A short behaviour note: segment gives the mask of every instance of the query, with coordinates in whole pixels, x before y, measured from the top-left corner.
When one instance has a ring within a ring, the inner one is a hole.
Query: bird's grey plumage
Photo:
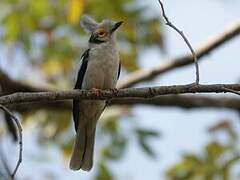
[[[114,32],[121,24],[121,22],[115,23],[109,20],[105,20],[100,23],[98,23],[94,20],[88,16],[83,16],[81,20],[81,25],[86,31],[91,33],[91,36],[89,40],[89,49],[85,51],[82,57],[81,64],[78,74],[77,80],[75,85],[75,89],[90,89],[94,88],[99,89],[104,89],[115,88],[119,74],[120,66],[120,62],[118,52],[116,47],[115,36]],[[106,101],[100,100],[96,101],[86,100],[73,100],[73,118],[75,125],[75,129],[77,134],[75,140],[72,156],[70,163],[70,168],[74,170],[82,169],[88,171],[92,168],[93,164],[94,143],[95,137],[95,133],[97,121],[100,117],[106,105]]]

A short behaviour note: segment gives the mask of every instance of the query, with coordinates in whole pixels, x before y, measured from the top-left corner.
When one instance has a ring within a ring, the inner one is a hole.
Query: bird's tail
[[[94,140],[95,141],[96,122],[92,121],[84,123],[85,122],[79,123],[79,125],[77,130],[77,134],[75,140],[74,147],[70,163],[70,168],[73,170],[78,170],[80,169],[88,171],[92,168],[93,164]]]

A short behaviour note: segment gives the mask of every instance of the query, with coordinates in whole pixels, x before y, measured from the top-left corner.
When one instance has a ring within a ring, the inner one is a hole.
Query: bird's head
[[[84,28],[84,30],[91,34],[91,36],[89,40],[89,43],[99,44],[110,41],[114,36],[114,32],[118,29],[123,22],[122,21],[118,22],[114,22],[110,20],[107,19],[102,21],[101,23],[96,22],[95,20],[90,17],[86,15],[84,15],[81,19],[80,25]]]

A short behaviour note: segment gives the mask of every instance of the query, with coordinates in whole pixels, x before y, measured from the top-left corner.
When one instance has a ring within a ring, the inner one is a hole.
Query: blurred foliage
[[[154,158],[156,157],[156,155],[152,148],[150,146],[148,142],[149,142],[149,138],[155,138],[159,137],[159,132],[153,131],[155,130],[141,129],[137,129],[135,130],[137,135],[138,141],[140,146],[143,151],[144,152],[151,157]]]
[[[39,71],[45,84],[50,84],[59,89],[73,88],[73,78],[77,64],[83,51],[87,48],[89,35],[82,30],[79,23],[80,19],[83,14],[88,14],[99,21],[108,18],[117,21],[125,21],[118,33],[118,40],[121,60],[123,68],[127,73],[139,69],[138,61],[141,47],[150,47],[155,46],[163,49],[163,38],[160,20],[149,8],[139,5],[137,1],[133,0],[48,0],[1,0],[0,5],[1,9],[0,14],[0,40],[11,54],[11,58],[15,56],[20,52],[29,65],[29,67],[33,67],[32,71]],[[148,155],[155,158],[155,154],[148,141],[150,137],[158,137],[157,133],[151,130],[139,129],[135,123],[129,123],[131,127],[127,134],[125,128],[120,127],[122,123],[119,118],[126,114],[126,108],[113,108],[113,115],[108,116],[106,112],[102,118],[102,122],[98,137],[100,136],[107,140],[98,139],[105,144],[101,147],[99,162],[95,162],[95,166],[98,166],[96,179],[111,179],[115,176],[108,166],[108,162],[119,160],[124,154],[129,141],[129,134],[136,138],[142,150]],[[72,125],[70,112],[62,111],[39,110],[35,112],[22,114],[24,128],[35,128],[34,132],[37,132],[40,144],[55,143],[63,150],[63,154],[69,159],[74,137],[74,130]],[[29,77],[18,77],[22,79]],[[14,69],[19,67],[11,67]]]
[[[240,156],[238,142],[239,142],[238,138],[239,136],[230,121],[224,120],[210,128],[209,127],[209,132],[214,135],[216,139],[214,139],[205,146],[200,154],[188,153],[184,154],[182,160],[178,163],[170,168],[167,172],[167,178],[171,180],[212,180],[216,179],[221,180],[227,180],[236,179],[236,173],[233,179],[233,170],[235,166],[239,170],[240,160]],[[216,137],[217,134],[225,135],[225,140]]]
[[[103,171],[104,172],[99,171],[97,177],[97,179],[101,179],[105,180],[104,176],[107,179],[114,179],[114,175],[112,171],[110,171],[109,163],[107,162],[113,161],[120,160],[123,156],[126,150],[128,144],[137,139],[137,141],[140,147],[145,154],[150,156],[152,157],[156,157],[153,149],[150,147],[149,138],[157,138],[159,137],[159,133],[151,129],[143,129],[138,127],[138,124],[133,123],[129,123],[128,126],[129,129],[124,129],[121,125],[121,121],[118,120],[120,116],[116,116],[112,115],[107,118],[106,117],[101,125],[103,127],[99,129],[101,130],[100,139],[105,143],[101,151],[101,157],[98,170],[102,169]]]
[[[110,137],[107,139],[110,139],[103,149],[102,150],[102,154],[103,158],[112,160],[116,160],[122,157],[123,154],[127,143],[127,138],[125,134],[123,133],[119,127],[119,122],[117,117],[111,117],[113,118],[106,119],[102,125],[102,132],[104,132],[104,135]]]
[[[105,18],[109,18],[115,20],[123,20],[124,24],[119,33],[121,56],[122,63],[126,70],[131,71],[138,69],[137,58],[139,54],[137,50],[141,46],[158,46],[163,47],[162,36],[158,17],[147,17],[142,15],[148,11],[143,7],[139,7],[134,0],[117,0],[113,1],[109,0],[60,0],[56,1],[52,0],[43,0],[39,1],[31,0],[15,0],[17,1],[1,0],[0,5],[2,10],[0,14],[0,20],[2,31],[0,38],[2,42],[21,50],[25,52],[25,57],[31,63],[39,67],[47,76],[51,83],[57,83],[64,80],[69,81],[69,75],[71,75],[73,66],[78,61],[82,51],[87,48],[86,33],[83,32],[79,25],[80,18],[85,13],[91,15],[100,21]]]
[[[108,168],[104,163],[101,163],[97,166],[99,166],[99,168],[98,172],[96,176],[96,180],[112,180],[113,178],[113,176]]]

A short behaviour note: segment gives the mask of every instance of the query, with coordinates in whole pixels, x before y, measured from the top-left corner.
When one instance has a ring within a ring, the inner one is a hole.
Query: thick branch
[[[236,110],[240,110],[240,98],[221,96],[213,97],[209,96],[183,95],[166,95],[162,96],[159,96],[151,98],[124,98],[112,99],[109,103],[109,105],[144,105],[162,107],[175,107],[187,109],[198,108],[223,108]],[[8,105],[8,107],[19,112],[30,112],[35,111],[41,109],[55,110],[62,111],[70,111],[72,107],[72,102],[68,100],[63,101],[47,102],[27,103],[16,104],[12,105]]]
[[[229,109],[240,110],[240,98],[226,97],[208,97],[204,96],[184,95],[164,95],[166,96],[162,96],[151,98],[146,99],[142,98],[129,98],[115,99],[111,100],[111,104],[114,105],[148,105],[155,106],[160,107],[158,106],[165,107],[175,107],[187,109],[198,108],[224,108]]]
[[[48,91],[48,90],[43,88],[31,86],[19,81],[11,79],[11,78],[0,69],[0,85],[3,92],[3,94],[9,94],[15,92],[35,92],[44,91]]]
[[[128,76],[118,83],[118,88],[124,88],[131,87],[136,84],[145,81],[150,80],[154,78],[159,75],[169,71],[174,70],[177,68],[184,67],[184,66],[192,64],[194,62],[191,54],[187,54],[189,55],[185,55],[168,60],[163,61],[167,63],[162,63],[158,65],[151,69],[139,70],[128,75]],[[198,60],[198,61],[203,57],[208,54],[213,50],[217,48],[233,38],[240,34],[240,23],[237,23],[215,37],[211,39],[202,45],[196,48],[195,50]]]
[[[175,94],[198,93],[223,93],[228,92],[232,93],[232,91],[240,91],[240,84],[214,84],[212,85],[183,85],[161,86],[156,87],[136,88],[132,88],[116,90],[101,90],[97,93],[91,90],[82,90],[60,91],[49,92],[27,93],[16,93],[0,97],[0,104],[5,105],[30,102],[49,101],[63,100],[72,99],[92,99],[97,100],[104,99],[123,98],[127,97],[138,98],[150,98],[155,97],[161,95]]]
[[[143,105],[161,107],[176,107],[185,109],[200,108],[223,108],[236,110],[240,110],[240,98],[228,97],[213,97],[186,95],[167,95],[151,98],[124,98],[112,99],[109,103],[109,105]],[[68,99],[63,101],[47,102],[27,103],[8,105],[11,109],[22,113],[35,111],[41,109],[53,110],[62,111],[70,111],[72,107],[72,103]]]

